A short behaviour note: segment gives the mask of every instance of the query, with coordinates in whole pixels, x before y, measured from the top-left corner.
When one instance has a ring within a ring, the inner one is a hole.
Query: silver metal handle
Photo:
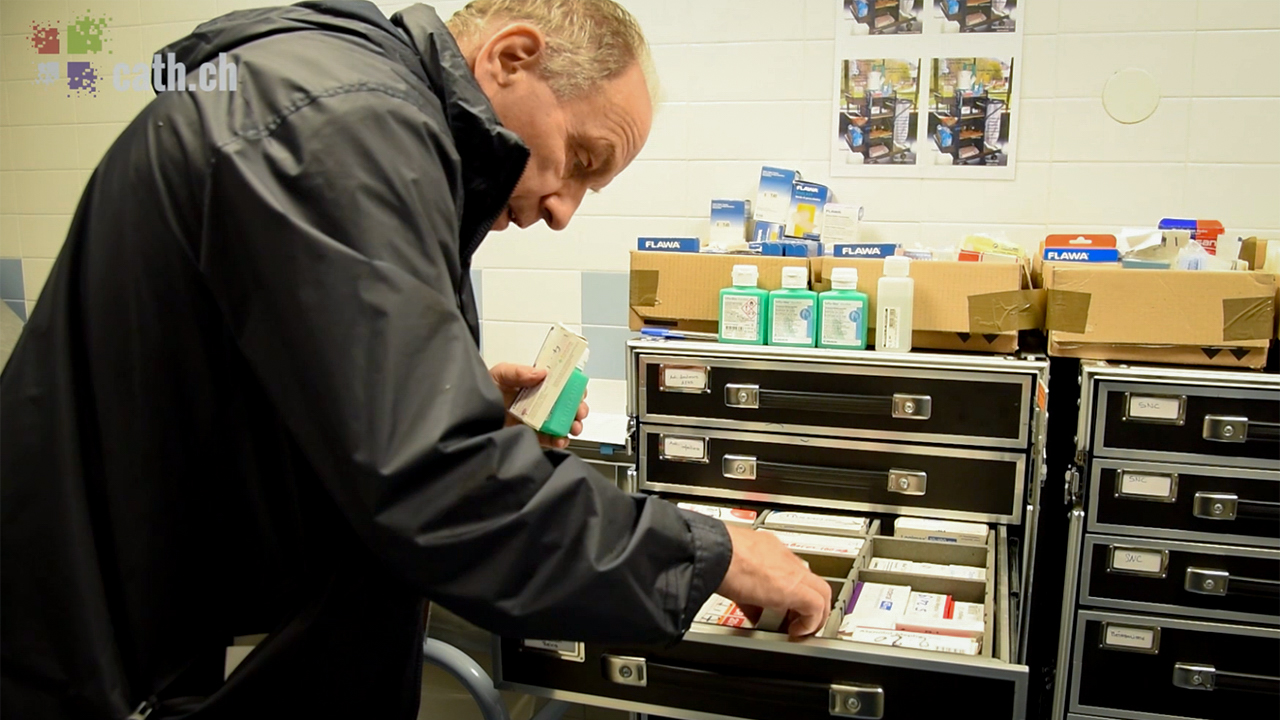
[[[607,679],[617,684],[641,687],[646,687],[648,680],[647,664],[644,658],[621,656],[603,655],[604,668]]]
[[[722,475],[726,478],[736,480],[770,480],[817,485],[837,486],[848,489],[861,490],[871,490],[874,485],[887,482],[886,488],[890,492],[906,495],[923,496],[927,489],[927,472],[918,470],[895,468],[882,471],[817,466],[761,461],[755,456],[735,454],[727,454],[722,457]]]
[[[1205,415],[1203,423],[1203,437],[1207,440],[1219,442],[1242,443],[1247,440],[1249,422],[1247,417],[1235,416]]]
[[[926,494],[927,484],[927,473],[921,471],[898,469],[890,469],[888,475],[888,491],[906,495],[921,496]]]
[[[846,718],[856,718],[868,720],[880,720],[884,714],[885,697],[883,688],[878,686],[854,684],[831,685],[829,695],[829,711],[831,716]]]
[[[764,389],[757,384],[725,384],[725,405],[737,409],[795,410],[863,415],[888,415],[894,419],[921,420],[930,420],[932,409],[932,396],[897,393],[890,396],[862,395]]]
[[[1193,515],[1203,519],[1222,520],[1235,520],[1239,499],[1237,494],[1200,491],[1195,494],[1193,502]]]
[[[1219,691],[1232,690],[1268,694],[1280,694],[1280,678],[1258,675],[1218,671],[1214,665],[1178,662],[1174,665],[1172,682],[1175,687],[1198,691]]]
[[[1234,595],[1280,599],[1280,582],[1272,580],[1235,576],[1224,570],[1208,568],[1188,567],[1184,578],[1184,589],[1193,593],[1219,596]]]

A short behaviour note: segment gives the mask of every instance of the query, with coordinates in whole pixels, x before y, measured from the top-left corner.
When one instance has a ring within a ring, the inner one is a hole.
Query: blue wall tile
[[[586,371],[589,377],[610,380],[624,380],[626,364],[626,342],[639,335],[624,327],[583,326],[583,334],[589,343],[590,353]]]
[[[24,301],[14,300],[4,300],[3,302],[25,323],[27,319],[26,312],[26,305]]]
[[[0,258],[0,299],[25,301],[22,265],[22,259],[6,258]]]
[[[476,303],[478,316],[483,319],[483,294],[482,292],[483,270],[474,269],[470,271],[472,285]]]
[[[629,275],[624,273],[583,272],[581,292],[582,312],[582,323],[586,325],[626,327],[629,321]]]

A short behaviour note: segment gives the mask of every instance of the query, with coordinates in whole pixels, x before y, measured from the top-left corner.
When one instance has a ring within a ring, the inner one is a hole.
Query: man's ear
[[[495,32],[481,47],[476,57],[474,71],[482,86],[509,87],[529,75],[536,73],[541,63],[546,47],[546,38],[539,29],[526,23],[512,23]]]

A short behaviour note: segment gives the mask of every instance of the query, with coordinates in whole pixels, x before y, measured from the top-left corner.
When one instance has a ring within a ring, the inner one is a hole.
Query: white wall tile
[[[1023,99],[1040,98],[1052,98],[1056,96],[1059,38],[1053,35],[1025,37],[1023,43],[1023,56],[1020,94]]]
[[[140,24],[139,0],[93,0],[83,5],[76,2],[69,2],[69,9],[71,13],[68,19],[84,17],[106,17],[108,31],[123,26],[136,26]],[[86,13],[86,5],[89,11]],[[104,44],[104,51],[107,49]]]
[[[1059,33],[1157,32],[1195,30],[1197,22],[1197,0],[1080,0],[1067,0],[1060,4]],[[1036,0],[1032,0],[1031,5],[1037,4]]]
[[[1020,3],[1019,11],[1021,15],[1022,29],[1025,35],[1050,35],[1058,33],[1060,8],[1060,0],[1032,0],[1028,3]]]
[[[809,99],[804,92],[813,85],[803,76],[805,44],[797,42],[751,42],[669,46],[655,49],[655,61],[668,92],[667,101],[780,101]],[[831,82],[825,67],[821,72]]]
[[[686,163],[682,161],[635,161],[608,186],[599,193],[587,195],[578,211],[578,215],[625,215],[642,216],[646,215],[669,216],[687,214],[688,200],[686,189]]]
[[[1043,100],[1026,100],[1021,103],[1021,116],[1018,122],[1018,133],[1017,162],[1038,161],[1046,161],[1052,159],[1054,125],[1055,125],[1055,101],[1047,99]]]
[[[836,18],[835,13],[835,3],[839,0],[806,0],[805,38],[814,39],[818,38],[829,39],[834,39]]]
[[[1190,135],[1187,160],[1197,163],[1280,163],[1280,143],[1276,142],[1275,133],[1280,112],[1280,98],[1232,99],[1197,98],[1191,104]]]
[[[78,165],[76,125],[40,125],[38,126],[20,126],[9,128],[9,144],[5,149],[5,153],[9,158],[8,162],[13,170],[53,170],[76,169]]]
[[[68,16],[68,3],[64,0],[5,0],[3,10],[0,14],[0,35],[25,35],[30,32],[33,23],[53,23],[62,28]]]
[[[485,270],[483,289],[483,301],[486,317],[495,320],[531,322],[540,321],[571,323],[581,323],[581,273],[577,271],[515,270],[493,270]]]
[[[0,65],[4,70],[6,78],[12,80],[24,80],[31,83],[38,75],[37,68],[37,62],[49,62],[59,60],[65,56],[57,55],[40,55],[35,52],[27,35],[5,35],[0,38]]]
[[[506,322],[485,320],[482,324],[482,352],[484,360],[489,367],[502,362],[511,362],[530,365],[534,360],[554,321],[536,322]]]
[[[160,24],[152,24],[139,28],[139,61],[150,64],[152,57],[166,46],[192,33],[202,21],[192,20],[176,21]],[[194,68],[186,68],[190,71]]]
[[[217,4],[215,0],[140,0],[140,23],[145,24],[160,24],[188,20],[198,21],[202,22],[218,16]]]
[[[623,0],[622,4],[638,21],[650,46],[687,42],[693,40],[694,30],[681,20],[675,0]],[[679,5],[683,8],[683,1]]]
[[[19,173],[15,171],[0,171],[0,214],[17,214],[20,210],[21,204],[19,203],[18,190],[19,185],[18,180]]]
[[[17,217],[22,257],[27,258],[56,258],[65,240],[72,215],[22,215]]]
[[[685,4],[685,22],[698,31],[694,41],[707,43],[805,39],[806,22],[806,0],[697,0]]]
[[[2,214],[0,218],[0,256],[9,258],[22,257],[22,250],[20,236],[19,216],[10,214]]]
[[[1183,162],[1186,158],[1191,100],[1167,98],[1162,100],[1153,115],[1141,123],[1125,124],[1113,120],[1106,112],[1100,99],[1063,99],[1055,102],[1054,111],[1057,120],[1054,125],[1053,159],[1057,161],[1130,162]]]
[[[75,100],[67,96],[65,81],[61,88],[34,84],[30,79],[5,81],[4,86],[4,104],[8,113],[8,125],[64,124],[76,122],[76,109]]]
[[[1276,97],[1280,95],[1280,30],[1252,32],[1215,32],[1197,33],[1194,52],[1195,62],[1193,91],[1197,96],[1218,97]]]
[[[1080,35],[1058,35],[1058,46],[1056,95],[1065,98],[1099,98],[1108,79],[1120,70],[1132,67],[1147,70],[1157,81],[1162,97],[1185,97],[1191,92],[1192,60],[1196,33],[1183,33]]]
[[[239,10],[282,5],[290,3],[279,2],[275,0],[217,0],[217,11],[219,15]]]
[[[24,258],[22,263],[24,290],[25,295],[28,300],[37,300],[47,280],[53,265],[53,260],[36,258]]]
[[[642,160],[679,160],[687,157],[689,145],[689,106],[684,103],[663,103],[657,108],[649,138],[637,159]]]
[[[626,415],[626,394],[627,388],[625,380],[609,380],[593,378],[589,378],[587,396],[586,400],[589,406],[591,414],[603,414]]]
[[[719,160],[785,157],[800,159],[817,159],[805,156],[806,136],[806,119],[813,103],[794,102],[786,103],[764,102],[744,103],[717,103],[689,105],[689,159],[694,160]],[[827,106],[818,102],[820,110]]]
[[[1280,29],[1280,3],[1273,0],[1200,0],[1197,28],[1201,30],[1266,29]]]
[[[80,171],[70,170],[33,171],[17,172],[17,206],[22,213],[43,214],[68,214],[73,213],[79,200],[84,185]]]
[[[865,221],[917,221],[922,219],[916,215],[920,210],[923,199],[925,181],[917,178],[831,178],[827,182],[840,203],[862,205],[865,209]]]
[[[1019,163],[1015,180],[926,179],[919,205],[914,215],[917,220],[947,223],[970,222],[977,218],[997,222],[1026,223],[1031,224],[1043,222],[1048,206],[1048,193],[1049,163]]]
[[[799,96],[809,100],[820,100],[829,104],[832,102],[836,76],[838,72],[835,62],[834,41],[819,40],[804,43],[802,66],[798,68]]]
[[[1053,163],[1050,183],[1050,204],[1048,216],[1050,223],[1106,226],[1113,229],[1125,226],[1154,226],[1161,218],[1176,215],[1183,206],[1186,170],[1182,164]]]
[[[1280,228],[1280,165],[1220,165],[1189,165],[1187,169],[1187,186],[1185,204],[1186,216],[1218,219],[1233,226]]]

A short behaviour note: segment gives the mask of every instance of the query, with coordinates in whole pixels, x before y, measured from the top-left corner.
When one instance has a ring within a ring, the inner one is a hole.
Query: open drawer
[[[985,604],[986,625],[980,654],[970,656],[893,645],[894,630],[883,630],[887,645],[841,639],[837,634],[850,586],[843,584],[832,620],[816,637],[793,641],[781,633],[697,623],[677,645],[658,647],[500,639],[496,650],[498,687],[582,703],[685,720],[740,718],[753,720],[841,718],[901,719],[954,716],[957,707],[980,707],[983,718],[1024,718],[1029,669],[1014,662],[1007,532],[1003,526],[993,529],[985,545],[954,545],[875,536],[868,539],[859,555],[838,566],[824,565],[820,574],[828,577],[848,567],[848,582],[910,583],[922,592],[951,593],[958,599]],[[988,571],[983,581],[869,570],[875,556],[932,563],[984,564]]]
[[[981,522],[1020,523],[1024,507],[1027,456],[1013,452],[864,442],[812,437],[645,425],[640,430],[639,486],[642,491],[685,494],[747,502],[772,502],[844,511],[877,512]]]

